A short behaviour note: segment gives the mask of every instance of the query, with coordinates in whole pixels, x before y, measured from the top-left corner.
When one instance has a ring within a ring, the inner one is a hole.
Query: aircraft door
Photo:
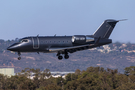
[[[39,49],[39,38],[37,37],[32,37],[33,45],[33,49]]]

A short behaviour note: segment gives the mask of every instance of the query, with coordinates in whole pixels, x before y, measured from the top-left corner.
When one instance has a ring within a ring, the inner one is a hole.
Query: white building
[[[10,77],[14,75],[14,68],[0,68],[0,74],[2,74],[6,75]]]

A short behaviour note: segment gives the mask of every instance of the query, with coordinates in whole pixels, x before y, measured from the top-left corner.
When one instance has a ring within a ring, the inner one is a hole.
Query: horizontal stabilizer
[[[116,20],[119,21],[124,21],[129,19],[123,19],[121,20]]]

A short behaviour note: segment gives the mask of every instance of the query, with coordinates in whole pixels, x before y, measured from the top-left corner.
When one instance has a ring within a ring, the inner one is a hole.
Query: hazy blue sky
[[[135,43],[135,0],[0,0],[0,39],[4,39],[6,40],[10,39],[21,38],[27,36],[35,36],[39,34],[41,36],[52,36],[56,34],[57,36],[68,35],[84,35],[93,34],[94,32],[100,25],[105,19],[117,19],[115,20],[124,19],[128,19],[127,21],[123,21],[118,23],[115,28],[110,38],[115,42],[115,41],[126,42],[130,42]]]

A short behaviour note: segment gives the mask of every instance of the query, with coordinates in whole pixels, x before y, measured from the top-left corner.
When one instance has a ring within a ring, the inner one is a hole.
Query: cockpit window
[[[20,40],[20,42],[29,42],[29,40],[27,39],[22,39],[24,40]]]

